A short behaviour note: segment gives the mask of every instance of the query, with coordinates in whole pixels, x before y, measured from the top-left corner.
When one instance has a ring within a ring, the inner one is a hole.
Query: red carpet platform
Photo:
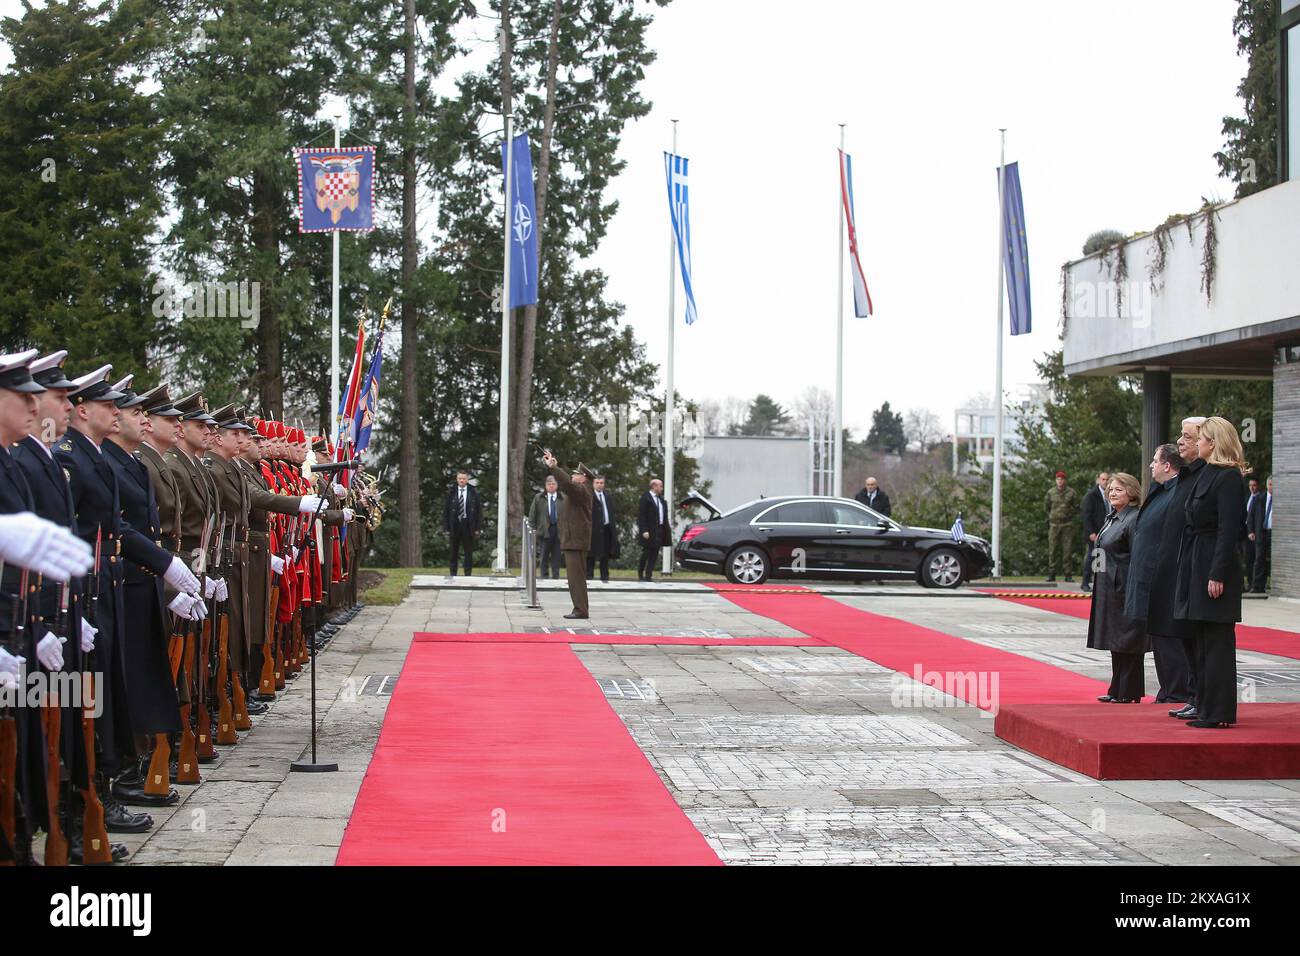
[[[565,645],[422,640],[412,642],[336,860],[340,865],[720,865],[719,859],[674,800],[574,652]]]
[[[1300,633],[1265,627],[1247,625],[1238,623],[1236,627],[1236,645],[1238,649],[1284,657],[1300,660]],[[1003,592],[996,592],[996,596],[1013,603],[1064,614],[1087,620],[1090,613],[1090,601],[1076,600],[1043,599],[1013,596]]]
[[[1224,730],[1191,728],[1168,716],[1169,705],[1111,705],[1095,704],[1007,705],[996,714],[995,729],[997,736],[1025,750],[1073,770],[1101,780],[1300,779],[1300,704],[1260,703],[1238,705],[1238,725]]]
[[[782,638],[772,637],[738,637],[728,638],[706,637],[675,637],[652,635],[541,633],[486,632],[480,633],[449,633],[417,632],[413,638],[417,642],[455,643],[564,644],[727,646],[826,646],[824,642],[808,636]]]

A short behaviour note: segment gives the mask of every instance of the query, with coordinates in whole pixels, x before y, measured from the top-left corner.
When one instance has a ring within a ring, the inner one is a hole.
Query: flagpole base
[[[322,773],[323,772],[336,772],[340,769],[336,762],[322,762],[302,760],[291,763],[290,772]]]

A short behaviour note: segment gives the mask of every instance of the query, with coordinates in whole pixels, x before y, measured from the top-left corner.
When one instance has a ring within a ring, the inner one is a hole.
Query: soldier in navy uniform
[[[153,540],[124,520],[118,477],[102,446],[117,426],[120,412],[115,403],[124,396],[106,381],[109,365],[74,380],[72,424],[65,439],[55,446],[55,458],[67,474],[76,511],[79,537],[99,547],[100,575],[92,584],[93,624],[98,631],[91,669],[104,675],[96,690],[103,698],[103,712],[97,721],[97,782],[109,832],[142,832],[152,827],[152,817],[146,813],[130,813],[117,796],[133,800],[144,792],[141,782],[130,777],[116,788],[107,784],[141,757],[133,733],[147,731],[150,714],[148,694],[142,694],[138,702],[127,693],[128,663],[141,657],[134,647],[128,654],[126,641],[149,639],[138,629],[127,630],[124,586],[127,561],[159,576],[192,595],[199,585],[184,563],[159,547]]]

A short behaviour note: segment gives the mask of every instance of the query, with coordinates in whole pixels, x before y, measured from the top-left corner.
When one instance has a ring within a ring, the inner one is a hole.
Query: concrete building
[[[1142,436],[1145,461],[1156,445],[1169,440],[1171,375],[1271,378],[1273,385],[1273,479],[1272,594],[1300,599],[1300,372],[1300,138],[1300,0],[1281,0],[1279,167],[1284,182],[1216,209],[1210,255],[1214,271],[1208,292],[1203,260],[1206,256],[1207,215],[1156,232],[1067,265],[1064,367],[1069,375],[1141,374],[1144,400]],[[1120,255],[1126,258],[1127,281],[1118,282]],[[1153,269],[1163,255],[1163,269]]]
[[[981,470],[993,466],[997,409],[985,406],[966,406],[954,411],[953,454],[952,470],[954,475],[963,470],[968,455],[974,454]],[[1020,461],[1019,430],[1022,422],[1040,417],[1046,387],[1040,383],[1022,385],[1004,410],[1003,431],[1003,457],[1005,464]]]

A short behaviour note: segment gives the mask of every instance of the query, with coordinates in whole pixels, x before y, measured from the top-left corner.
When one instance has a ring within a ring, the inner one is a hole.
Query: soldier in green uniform
[[[1066,582],[1072,582],[1072,562],[1075,544],[1074,523],[1079,513],[1079,499],[1077,493],[1066,484],[1066,472],[1058,471],[1055,476],[1055,486],[1046,493],[1045,503],[1049,527],[1049,572],[1048,581],[1056,581],[1058,572],[1063,568]]]

